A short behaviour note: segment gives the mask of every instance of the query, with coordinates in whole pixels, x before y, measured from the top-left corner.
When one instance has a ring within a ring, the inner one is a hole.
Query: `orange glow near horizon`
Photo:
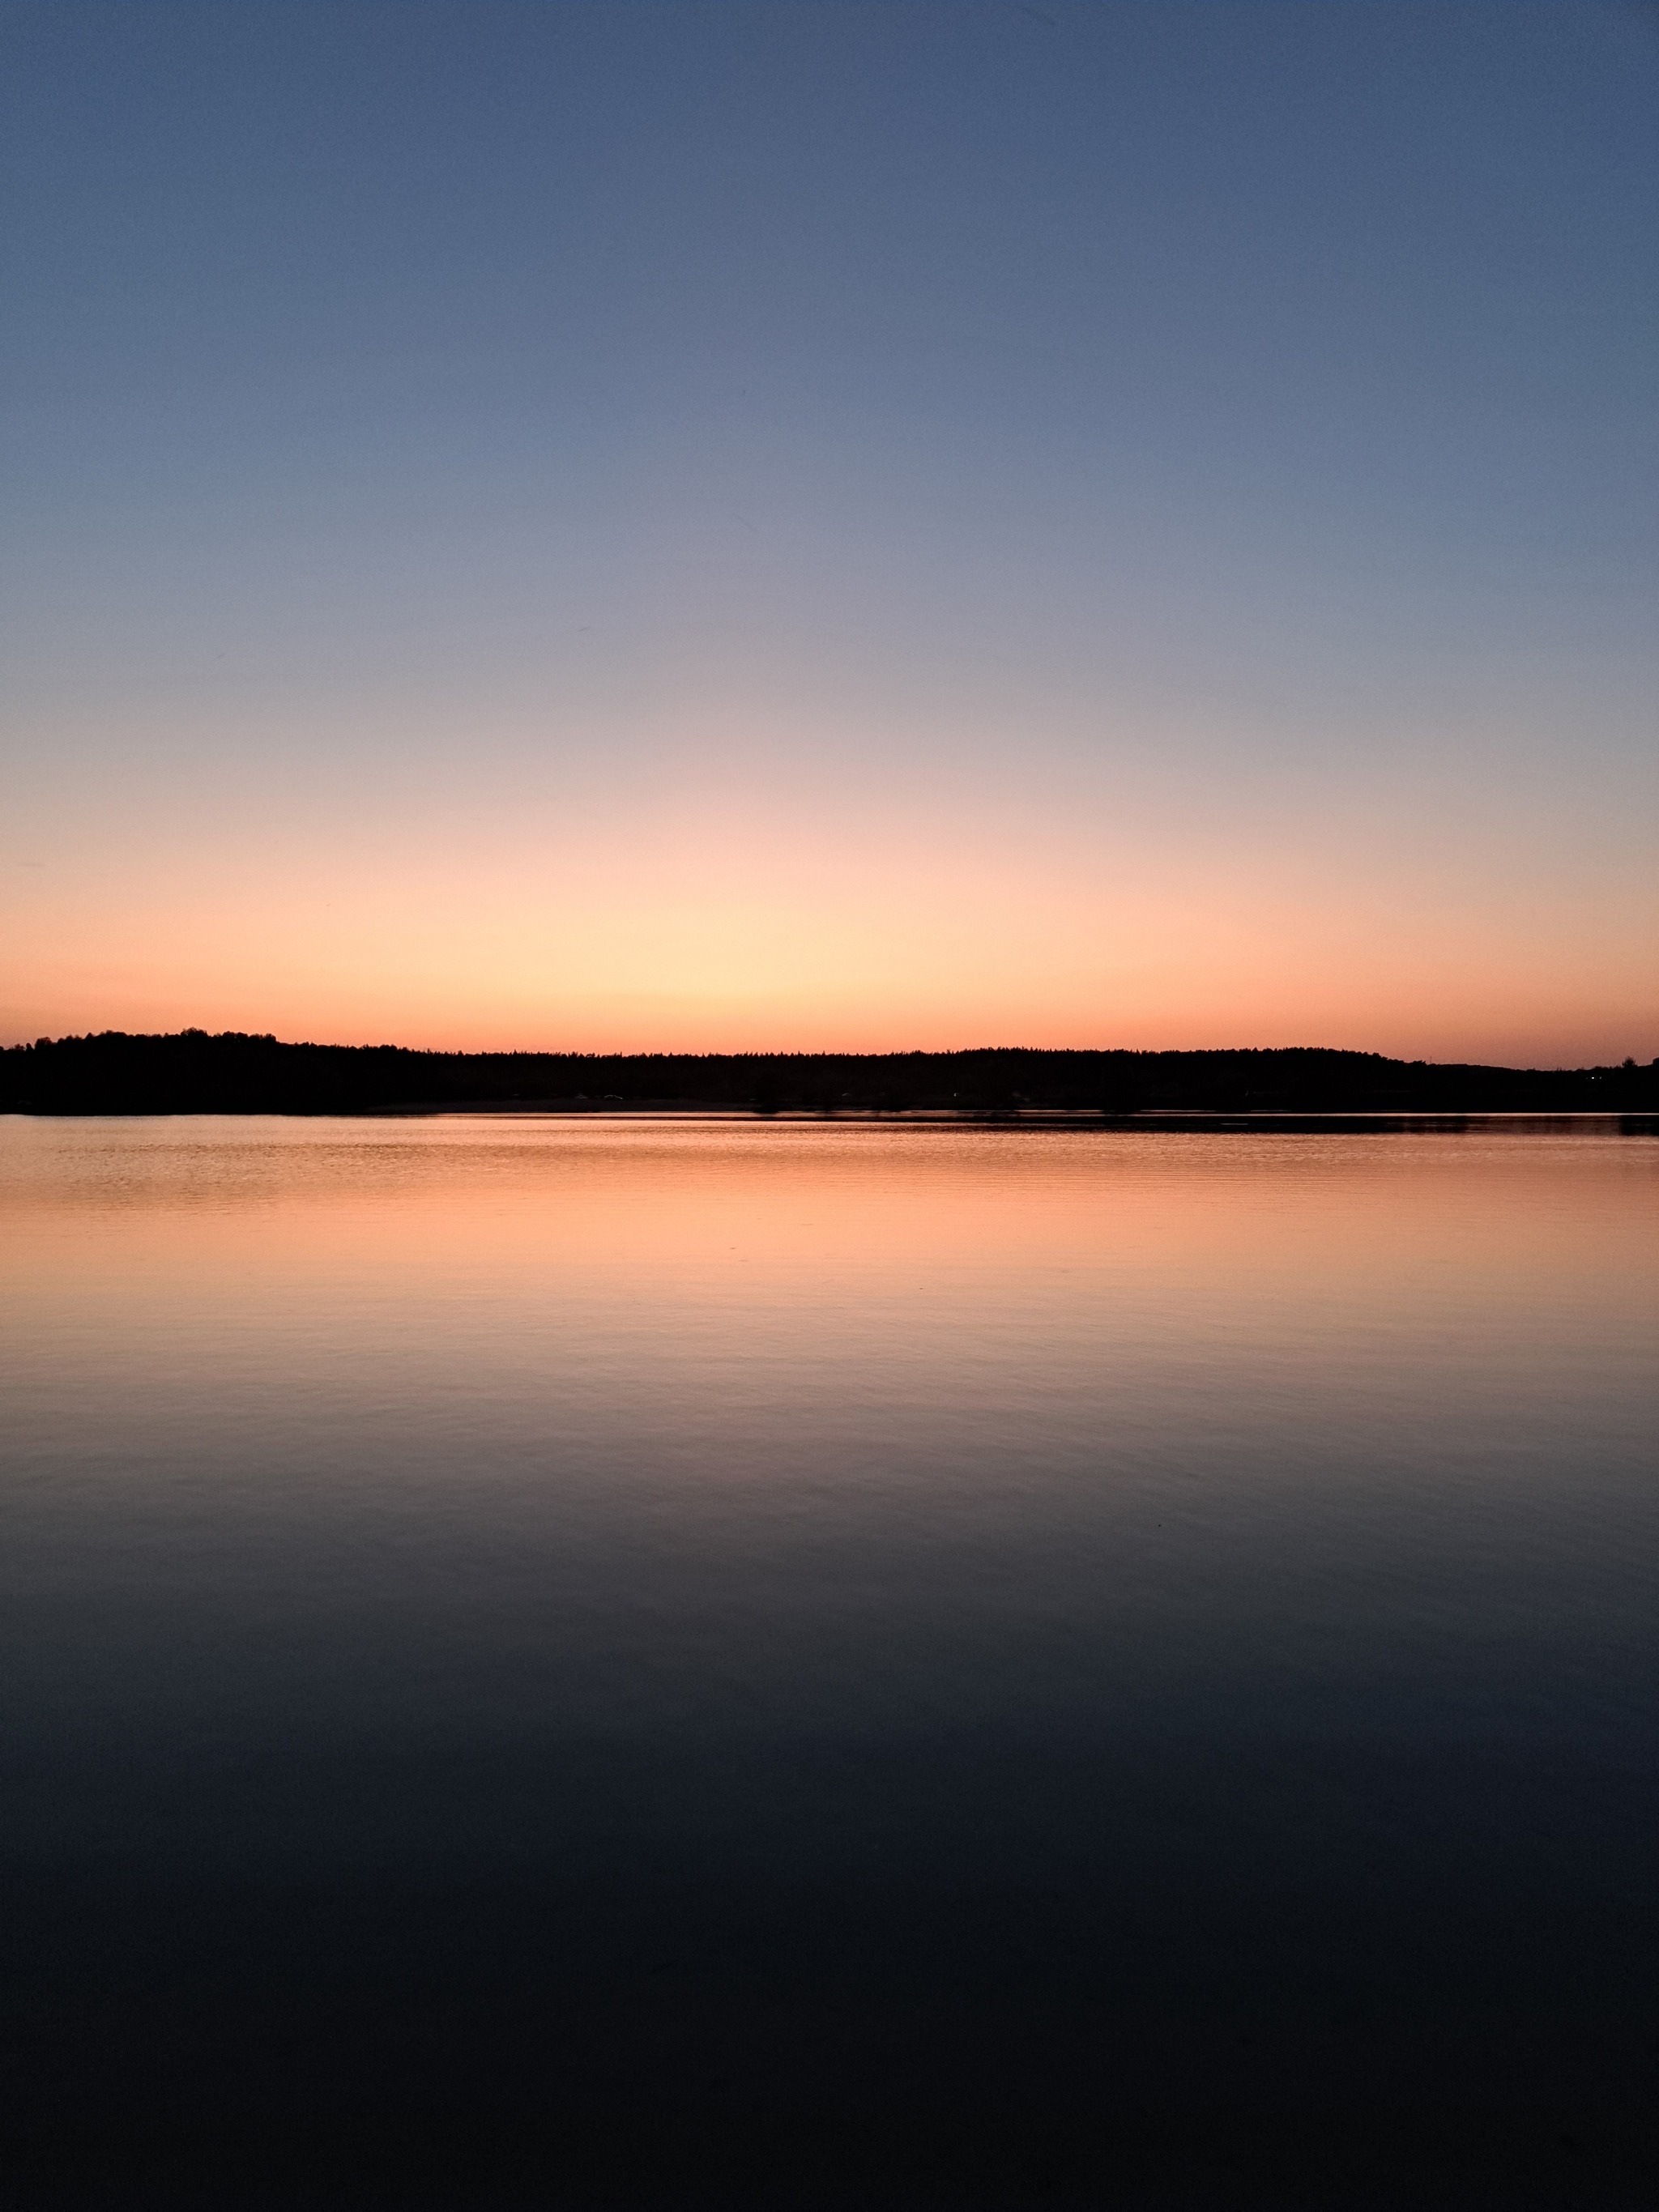
[[[1606,908],[1551,911],[1529,884],[1476,882],[1453,910],[1423,874],[1380,864],[1376,839],[1328,840],[1314,860],[1282,831],[1273,851],[1195,827],[1183,846],[1151,839],[1132,815],[1067,830],[981,809],[910,807],[878,823],[732,806],[665,808],[632,822],[401,822],[378,840],[337,824],[283,825],[228,847],[191,823],[149,823],[141,841],[98,838],[75,867],[37,873],[11,901],[0,1013],[8,1042],[91,1030],[246,1030],[299,1040],[467,1049],[645,1051],[946,1049],[987,1044],[1147,1049],[1315,1043],[1426,1058],[1567,1065],[1659,1051],[1659,1000],[1638,906],[1611,932]]]
[[[31,185],[15,274],[20,444],[9,478],[5,765],[0,781],[0,1043],[104,1030],[234,1030],[343,1044],[594,1052],[1320,1046],[1549,1068],[1659,1055],[1659,632],[1653,622],[1650,294],[1658,50],[1602,9],[1504,13],[1501,70],[1481,10],[1317,9],[1288,43],[1244,11],[1073,8],[1060,40],[1003,9],[458,8],[441,0],[420,39],[390,39],[378,10],[283,10],[279,58],[259,9],[141,9],[44,10],[11,120]]]

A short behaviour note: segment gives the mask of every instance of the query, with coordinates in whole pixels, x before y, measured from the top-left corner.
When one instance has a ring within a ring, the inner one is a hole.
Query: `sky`
[[[1659,1054],[1659,9],[1633,4],[1274,0],[0,0],[0,1038],[197,1025],[357,1043],[598,1050],[1316,1045],[1552,1066]]]

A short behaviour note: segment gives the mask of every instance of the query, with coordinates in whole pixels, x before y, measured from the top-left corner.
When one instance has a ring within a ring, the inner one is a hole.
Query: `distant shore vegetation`
[[[1158,1052],[989,1048],[951,1052],[594,1054],[541,1052],[463,1053],[279,1042],[274,1036],[189,1030],[169,1035],[101,1034],[49,1039],[0,1050],[0,1111],[42,1115],[113,1113],[366,1113],[520,1108],[556,1111],[725,1109],[768,1115],[940,1114],[996,1118],[1041,1114],[1125,1118],[1151,1114],[1395,1113],[1638,1111],[1659,1109],[1659,1060],[1556,1071],[1398,1060],[1368,1053],[1309,1048]]]

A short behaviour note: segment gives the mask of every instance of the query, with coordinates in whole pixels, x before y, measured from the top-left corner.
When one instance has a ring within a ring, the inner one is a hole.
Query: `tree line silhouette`
[[[487,1107],[732,1109],[760,1113],[888,1114],[928,1109],[989,1117],[1042,1111],[1121,1116],[1153,1113],[1352,1113],[1607,1110],[1650,1112],[1659,1107],[1659,1062],[1552,1071],[1395,1060],[1369,1053],[1316,1048],[1148,1052],[995,1048],[934,1053],[650,1054],[478,1053],[282,1042],[271,1036],[189,1030],[168,1036],[103,1032],[0,1049],[0,1111],[44,1114],[208,1112],[319,1114]]]

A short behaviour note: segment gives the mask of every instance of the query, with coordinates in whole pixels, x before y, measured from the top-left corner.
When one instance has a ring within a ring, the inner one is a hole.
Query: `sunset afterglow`
[[[1553,1066],[1659,1054],[1651,398],[1659,41],[1618,10],[1440,10],[1401,39],[1391,11],[1056,7],[491,9],[489,35],[396,10],[21,10],[10,160],[33,216],[7,246],[18,421],[6,518],[13,582],[0,880],[0,1042],[95,1030],[238,1029],[331,1041],[567,1050],[1319,1045]]]

